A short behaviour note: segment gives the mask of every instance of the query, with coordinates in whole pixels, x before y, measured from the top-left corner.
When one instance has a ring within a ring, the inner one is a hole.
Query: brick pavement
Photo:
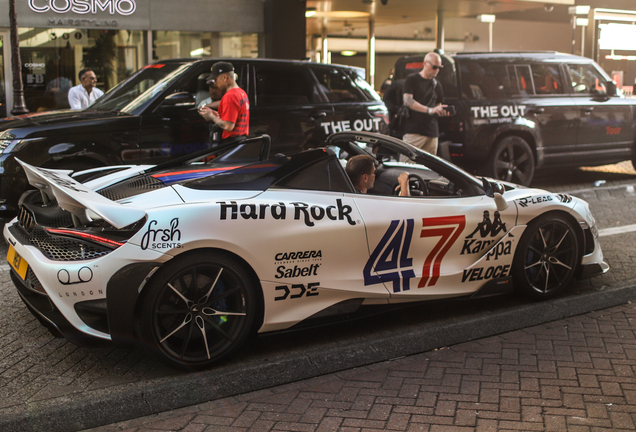
[[[93,429],[93,432],[210,431],[278,431],[343,432],[384,430],[405,431],[584,431],[634,431],[636,427],[636,303],[620,306],[411,356],[344,371],[277,387]]]

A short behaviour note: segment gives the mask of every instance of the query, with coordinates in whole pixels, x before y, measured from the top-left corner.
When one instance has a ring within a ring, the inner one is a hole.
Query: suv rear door
[[[319,88],[333,108],[333,117],[324,119],[321,123],[322,131],[326,135],[338,132],[352,130],[356,131],[385,132],[387,111],[380,98],[353,69],[315,64],[311,64],[309,67],[317,79]]]
[[[578,63],[572,62],[567,64],[567,68],[573,98],[580,112],[580,120],[577,138],[576,159],[577,165],[598,165],[599,160],[608,160],[631,159],[633,144],[632,117],[632,107],[627,99],[608,94],[608,77],[595,67],[594,63]]]
[[[545,165],[556,164],[567,164],[576,146],[578,108],[565,86],[565,78],[559,62],[534,62],[529,64],[515,65],[513,79],[517,87],[517,93],[520,97],[519,108],[524,110],[526,118],[534,122],[539,132],[541,143],[537,143],[537,153],[542,153]],[[514,66],[508,66],[510,73]]]
[[[304,63],[267,62],[253,62],[250,67],[249,90],[250,104],[250,135],[269,134],[273,140],[273,152],[294,153],[320,145],[324,140],[324,136],[320,136],[322,122],[333,117],[333,109],[318,89],[314,78]]]

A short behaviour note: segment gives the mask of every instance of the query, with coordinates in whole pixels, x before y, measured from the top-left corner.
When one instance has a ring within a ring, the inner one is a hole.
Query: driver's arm
[[[409,176],[407,172],[403,172],[398,178],[398,180],[400,188],[400,195],[398,196],[410,196],[409,182],[408,180]]]

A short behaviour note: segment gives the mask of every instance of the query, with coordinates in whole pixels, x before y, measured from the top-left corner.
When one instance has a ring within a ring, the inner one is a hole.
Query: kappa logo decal
[[[414,219],[392,221],[388,229],[374,250],[366,264],[363,273],[366,286],[381,283],[392,283],[394,293],[410,290],[410,282],[415,276],[412,259],[409,255],[409,251],[414,228]],[[457,240],[465,228],[465,215],[448,217],[422,218],[423,227],[420,233],[420,239],[429,237],[438,238],[437,242],[430,251],[423,264],[422,277],[418,284],[418,288],[434,286],[439,278],[441,265],[446,254]]]
[[[486,210],[483,214],[483,218],[482,222],[478,223],[474,231],[469,234],[464,240],[463,246],[460,255],[469,254],[476,254],[488,249],[499,240],[493,239],[502,232],[507,233],[508,231],[506,225],[502,222],[500,213],[497,211],[494,212],[494,220],[490,221],[490,213]],[[505,248],[496,255],[505,255]],[[473,238],[478,232],[481,240]],[[510,243],[507,249],[510,253]],[[509,237],[513,237],[510,233]]]

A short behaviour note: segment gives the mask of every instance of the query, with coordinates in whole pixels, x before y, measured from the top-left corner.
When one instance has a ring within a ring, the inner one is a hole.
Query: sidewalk
[[[352,431],[392,430],[397,431],[491,431],[515,430],[566,431],[636,430],[636,303],[615,307],[420,354],[326,375],[294,383],[93,429],[100,432],[201,431]]]

